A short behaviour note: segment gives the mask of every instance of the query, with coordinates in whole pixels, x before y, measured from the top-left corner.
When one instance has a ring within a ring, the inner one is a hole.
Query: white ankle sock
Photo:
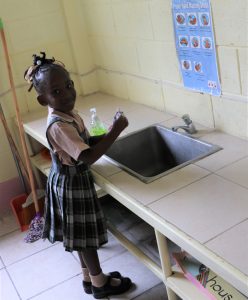
[[[109,274],[105,274],[101,272],[100,274],[94,276],[90,275],[91,281],[93,286],[97,287],[101,287],[105,285],[108,279]],[[116,286],[120,285],[121,281],[120,279],[116,278],[111,278],[111,280],[110,282],[112,286]]]
[[[90,275],[91,281],[93,286],[97,287],[101,287],[104,286],[107,281],[107,276],[103,273],[102,272],[97,275]]]
[[[91,282],[91,280],[88,269],[86,268],[82,268],[83,280],[87,282]]]

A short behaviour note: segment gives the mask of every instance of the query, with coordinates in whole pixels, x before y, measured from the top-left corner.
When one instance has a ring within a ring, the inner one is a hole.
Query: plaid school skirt
[[[52,243],[58,241],[62,241],[66,251],[81,251],[87,248],[97,249],[108,241],[106,222],[97,196],[91,171],[85,165],[73,166],[67,166],[63,165],[62,169],[58,171],[52,166],[47,182],[45,214],[45,225],[43,233],[43,238],[47,238]]]

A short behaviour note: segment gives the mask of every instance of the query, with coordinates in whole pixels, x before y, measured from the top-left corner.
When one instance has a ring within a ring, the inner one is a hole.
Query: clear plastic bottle
[[[94,136],[98,136],[107,133],[107,129],[103,123],[100,120],[96,113],[96,108],[92,108],[90,109],[91,115],[90,132],[91,135]]]

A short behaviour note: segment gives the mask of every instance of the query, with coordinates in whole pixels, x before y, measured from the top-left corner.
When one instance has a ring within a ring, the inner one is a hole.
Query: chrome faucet
[[[182,117],[183,120],[186,125],[178,126],[171,127],[173,131],[177,131],[179,129],[184,129],[187,133],[192,134],[197,133],[197,131],[193,123],[188,114],[184,114]]]

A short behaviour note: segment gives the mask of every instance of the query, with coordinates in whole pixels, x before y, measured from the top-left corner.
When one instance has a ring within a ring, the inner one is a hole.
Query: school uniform
[[[89,134],[80,116],[74,111],[69,114],[62,113],[49,108],[46,134],[52,157],[52,166],[48,177],[46,191],[45,225],[43,233],[43,238],[47,238],[51,243],[62,240],[66,251],[81,251],[87,248],[97,249],[102,245],[108,241],[106,222],[95,190],[93,177],[88,165],[78,161],[78,158],[81,152],[89,148]]]

